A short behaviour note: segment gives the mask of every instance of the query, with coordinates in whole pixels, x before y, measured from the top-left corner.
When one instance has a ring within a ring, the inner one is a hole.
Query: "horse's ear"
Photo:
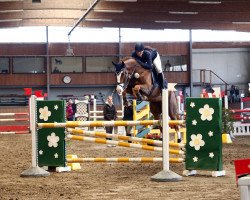
[[[118,73],[123,69],[125,64],[123,63],[125,62],[118,63],[114,63],[112,60],[112,64],[116,67],[115,68],[116,73]]]

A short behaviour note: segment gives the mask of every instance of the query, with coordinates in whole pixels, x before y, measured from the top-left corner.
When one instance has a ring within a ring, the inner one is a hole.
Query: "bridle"
[[[132,72],[133,73],[129,73],[127,69],[126,68],[122,68],[124,69],[120,70],[120,72],[116,73],[117,81],[117,86],[119,86],[124,90],[128,87],[131,81],[134,77],[135,71],[135,67]],[[120,81],[122,74],[124,75],[124,81],[122,84]]]

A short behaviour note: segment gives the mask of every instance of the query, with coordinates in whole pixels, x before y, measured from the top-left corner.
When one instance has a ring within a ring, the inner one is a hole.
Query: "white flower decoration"
[[[54,108],[56,110],[58,110],[59,107],[57,106],[59,105],[55,105]]]
[[[190,105],[190,107],[194,108],[195,107],[195,103],[193,102],[191,102]]]
[[[195,156],[194,158],[193,156],[193,161],[196,162],[198,162],[198,158]]]
[[[39,155],[43,155],[43,151],[41,149],[39,152]]]
[[[201,114],[201,120],[204,121],[206,120],[211,121],[212,119],[212,114],[214,113],[214,109],[213,108],[209,108],[209,105],[207,104],[205,105],[204,106],[204,107],[199,109],[199,113]]]
[[[51,116],[51,112],[49,111],[47,106],[43,107],[45,108],[40,108],[39,110],[40,116],[39,114],[39,118],[45,120],[43,121],[47,121],[49,119],[47,118]]]
[[[213,132],[211,131],[209,131],[208,134],[211,138],[213,136]]]
[[[197,121],[196,120],[192,120],[192,125],[196,125],[197,123]]]
[[[210,158],[213,158],[214,157],[214,153],[212,152],[210,152],[209,155]]]
[[[55,153],[54,156],[56,158],[58,158],[59,157],[57,153]]]
[[[204,146],[205,144],[204,140],[202,140],[202,136],[201,134],[197,134],[197,135],[192,134],[191,136],[191,140],[192,139],[189,143],[190,146],[196,148],[194,149],[198,151],[199,149],[200,151],[200,147]]]
[[[53,131],[51,134],[52,135],[47,136],[47,140],[49,141],[48,146],[51,147],[55,147],[55,149],[58,145],[59,137],[57,136],[56,135]]]

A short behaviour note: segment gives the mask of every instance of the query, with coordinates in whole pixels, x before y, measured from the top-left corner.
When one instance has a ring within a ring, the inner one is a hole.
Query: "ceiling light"
[[[220,4],[223,2],[219,1],[189,1],[189,3],[194,4]]]
[[[195,15],[199,13],[197,12],[190,12],[176,11],[169,11],[169,14],[177,14],[190,15]]]
[[[181,23],[181,21],[168,21],[160,20],[156,20],[155,23]]]
[[[232,22],[232,24],[240,24],[245,25],[243,24],[247,25],[250,25],[250,21],[235,21],[237,22]]]
[[[85,21],[98,22],[110,22],[113,20],[111,19],[101,19],[95,18],[97,19],[92,18],[88,18],[86,19],[85,20]]]
[[[107,13],[122,13],[125,11],[121,10],[108,10],[98,9],[94,9],[94,12],[98,12]]]
[[[115,2],[137,2],[137,0],[106,0],[104,1]]]
[[[2,22],[15,22],[22,21],[22,19],[7,19],[5,20],[0,20],[0,24]]]

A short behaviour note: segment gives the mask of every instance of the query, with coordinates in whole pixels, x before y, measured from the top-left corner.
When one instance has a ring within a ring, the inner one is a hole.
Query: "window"
[[[114,65],[113,67],[112,61],[117,63],[119,61],[118,57],[112,56],[98,56],[94,57],[86,57],[86,72],[114,72],[115,70]]]
[[[82,57],[53,57],[51,58],[52,62],[52,73],[71,73],[83,72],[82,61]]]
[[[13,60],[13,73],[45,73],[44,62],[44,57],[14,57]]]
[[[9,58],[0,57],[0,73],[9,73]]]
[[[187,71],[187,60],[186,56],[161,56],[162,63],[163,69],[163,71]]]

